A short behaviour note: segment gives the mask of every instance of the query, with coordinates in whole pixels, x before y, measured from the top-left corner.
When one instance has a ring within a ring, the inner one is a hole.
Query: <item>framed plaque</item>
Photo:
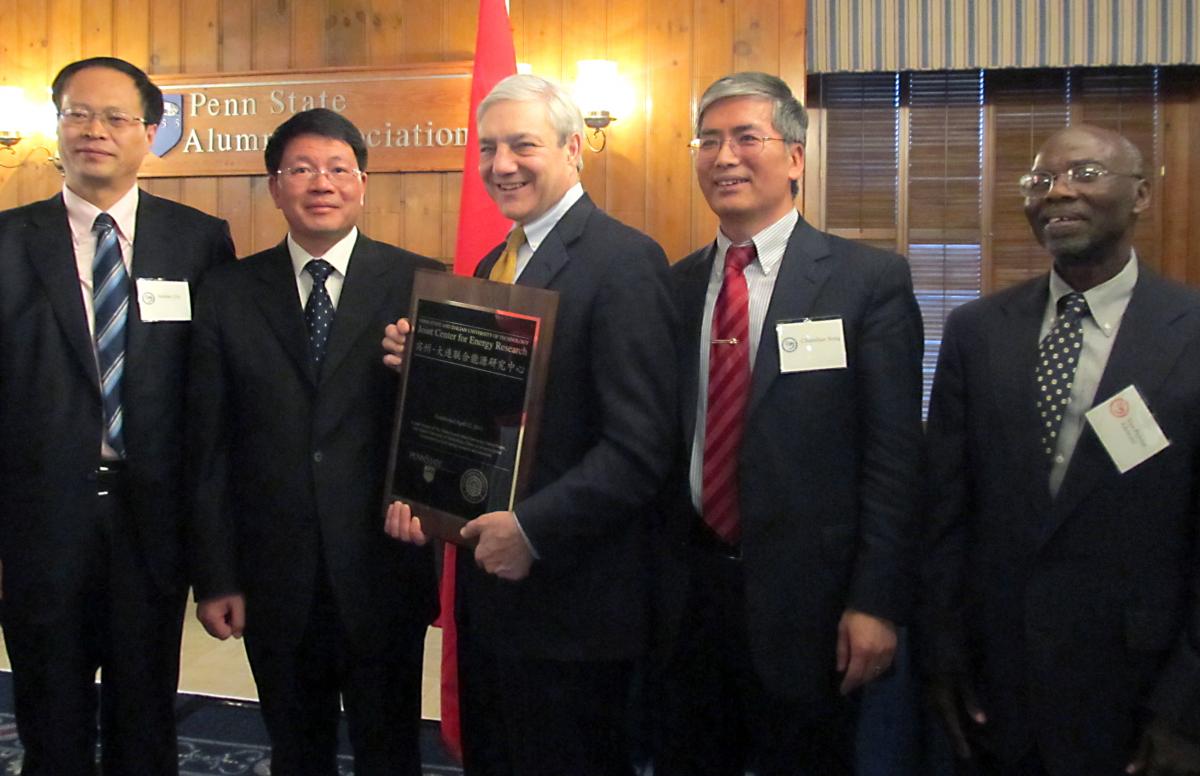
[[[459,531],[467,521],[487,512],[511,510],[528,485],[536,445],[558,300],[558,292],[422,270],[416,272],[409,318],[412,327],[406,346],[387,476],[385,502],[400,501],[409,504],[427,534],[463,545]]]

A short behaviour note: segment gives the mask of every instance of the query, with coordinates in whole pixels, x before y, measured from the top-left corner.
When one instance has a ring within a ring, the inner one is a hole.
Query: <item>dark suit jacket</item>
[[[996,750],[1010,757],[1021,756],[1035,740],[1052,774],[1117,774],[1132,753],[1140,714],[1153,713],[1200,738],[1200,379],[1200,293],[1166,282],[1143,266],[1095,397],[1101,402],[1131,384],[1136,384],[1172,446],[1121,476],[1089,425],[1084,428],[1058,496],[1051,500],[1035,408],[1034,373],[1039,331],[1049,295],[1046,276],[957,308],[948,319],[933,391],[928,430],[929,552],[922,621],[922,660],[927,671],[967,672],[979,683]]]
[[[8,616],[49,614],[82,575],[96,489],[93,475],[100,461],[102,413],[96,362],[80,289],[69,223],[61,194],[50,199],[0,213],[0,443],[0,551]],[[132,509],[138,530],[137,544],[162,594],[182,593],[182,526],[187,507],[184,492],[184,400],[187,350],[192,326],[185,322],[142,323],[136,301],[130,300],[123,386],[124,429]],[[197,280],[211,267],[234,258],[226,222],[142,191],[139,195],[131,280],[141,277],[189,281],[194,295]]]
[[[514,656],[563,660],[625,659],[644,653],[647,638],[649,502],[657,495],[669,467],[676,433],[674,423],[673,310],[667,287],[667,262],[661,248],[647,236],[607,216],[586,195],[569,209],[536,251],[517,283],[560,293],[539,443],[529,492],[514,508],[522,527],[540,556],[526,579],[514,584],[485,575],[471,567],[461,576],[472,629],[491,649]],[[485,278],[503,249],[500,245],[479,264],[476,274]]]
[[[376,637],[391,626],[428,624],[436,605],[431,551],[392,541],[383,532],[382,498],[398,379],[382,362],[380,343],[384,326],[407,313],[415,268],[440,269],[436,262],[372,240],[359,234],[349,263],[319,379],[307,363],[307,332],[286,242],[210,274],[199,294],[191,359],[190,410],[196,475],[194,518],[189,532],[192,578],[198,600],[242,591],[247,601],[247,635],[279,645],[296,644],[308,619],[320,560],[324,560],[339,611],[352,643],[362,650],[387,647],[388,640]]]
[[[912,592],[911,556],[920,447],[922,321],[914,299],[909,267],[902,257],[821,233],[801,219],[790,236],[765,320],[755,362],[739,466],[743,564],[751,662],[767,688],[787,697],[819,705],[836,691],[835,654],[838,620],[847,607],[902,623],[908,619]],[[687,475],[696,419],[701,322],[716,247],[711,245],[675,264],[673,278],[685,334],[680,343],[681,406],[684,441],[662,572],[662,634],[668,651],[679,635],[677,613],[683,609],[688,587],[688,565],[685,558],[689,532],[700,519],[692,504]],[[830,315],[842,318],[848,368],[780,374],[776,323]]]

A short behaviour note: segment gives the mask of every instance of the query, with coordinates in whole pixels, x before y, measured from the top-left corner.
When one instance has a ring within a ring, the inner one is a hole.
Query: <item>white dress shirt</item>
[[[1108,281],[1083,292],[1090,312],[1081,319],[1082,344],[1068,404],[1065,410],[1051,466],[1049,486],[1052,496],[1057,495],[1086,422],[1085,414],[1095,403],[1097,390],[1108,360],[1125,311],[1131,298],[1138,276],[1136,253],[1132,253],[1123,269]],[[1049,283],[1049,296],[1039,336],[1039,343],[1049,333],[1057,317],[1059,299],[1074,291],[1052,268]]]
[[[798,211],[790,209],[786,215],[751,238],[757,253],[756,259],[746,266],[745,273],[749,294],[749,347],[750,367],[753,371],[764,323],[788,241],[799,219]],[[718,231],[714,259],[706,294],[700,334],[697,401],[695,430],[693,438],[690,473],[690,484],[693,504],[702,514],[703,460],[707,406],[707,390],[713,313],[723,280],[725,255],[732,242],[723,232]]]
[[[357,228],[352,226],[351,231],[321,256],[313,256],[297,243],[289,232],[286,242],[295,273],[300,301],[302,308],[306,305],[313,286],[313,277],[303,269],[313,259],[323,259],[335,268],[324,283],[333,307],[336,311],[358,233]]]
[[[107,212],[114,220],[123,263],[132,285],[134,281],[132,271],[133,250],[139,190],[136,184],[106,211],[101,211],[97,206],[79,196],[64,185],[62,193],[71,232],[78,277],[90,336],[92,340],[92,351],[99,371],[99,362],[95,344],[95,330],[93,290],[93,268],[97,239],[92,230],[96,217],[103,212]],[[113,462],[121,457],[101,438],[101,458]],[[137,314],[135,306],[129,308],[129,315]]]

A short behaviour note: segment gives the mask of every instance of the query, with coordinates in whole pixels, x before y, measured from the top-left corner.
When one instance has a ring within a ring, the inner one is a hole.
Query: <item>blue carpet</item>
[[[197,695],[179,694],[176,703],[180,776],[270,776],[269,739],[256,703],[225,700]],[[11,674],[0,671],[0,776],[18,776],[23,754],[12,709]],[[463,771],[450,757],[440,742],[437,722],[422,722],[422,749],[423,769],[426,776],[459,776]],[[343,720],[340,736],[339,775],[353,776],[353,760]]]

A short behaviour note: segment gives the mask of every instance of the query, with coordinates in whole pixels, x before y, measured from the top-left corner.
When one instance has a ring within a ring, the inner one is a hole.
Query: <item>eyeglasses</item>
[[[1073,187],[1085,187],[1097,183],[1103,178],[1110,175],[1135,178],[1142,181],[1143,176],[1139,174],[1114,172],[1097,163],[1085,163],[1076,165],[1061,173],[1054,173],[1036,170],[1025,174],[1019,180],[1018,185],[1021,195],[1027,198],[1042,198],[1049,194],[1054,184],[1060,177],[1064,177]]]
[[[691,140],[688,145],[694,155],[699,158],[707,159],[718,155],[722,146],[728,143],[732,151],[740,158],[754,157],[760,154],[768,141],[789,142],[784,138],[760,136],[747,133],[725,138],[714,136],[697,137]]]
[[[324,174],[334,185],[345,185],[360,179],[363,173],[360,169],[342,166],[336,166],[329,169],[319,168],[307,165],[299,165],[277,170],[275,174],[288,182],[297,184],[310,182]]]
[[[67,108],[59,111],[58,116],[61,122],[65,125],[73,127],[82,127],[90,125],[94,119],[99,119],[103,125],[113,130],[122,130],[138,124],[146,125],[146,121],[143,117],[133,116],[127,113],[115,110],[95,111],[84,108]]]

